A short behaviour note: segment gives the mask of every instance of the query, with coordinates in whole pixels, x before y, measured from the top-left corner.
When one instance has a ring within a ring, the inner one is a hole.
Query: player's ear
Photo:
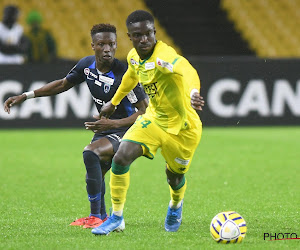
[[[154,27],[154,33],[156,36],[156,29]]]
[[[127,32],[127,34],[130,40],[132,40],[130,35],[131,34]]]
[[[95,50],[94,45],[93,41],[92,43],[91,41],[91,46],[93,50]]]

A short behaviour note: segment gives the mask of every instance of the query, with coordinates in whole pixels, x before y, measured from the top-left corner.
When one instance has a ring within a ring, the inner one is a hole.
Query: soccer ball
[[[226,243],[224,244],[233,243],[239,243],[244,239],[247,229],[246,223],[242,216],[236,212],[232,211],[228,211],[226,212],[222,212],[216,215],[212,220],[210,226],[210,232],[213,239],[219,243]]]

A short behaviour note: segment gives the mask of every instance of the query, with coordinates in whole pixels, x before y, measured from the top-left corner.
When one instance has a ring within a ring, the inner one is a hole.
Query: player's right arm
[[[50,96],[58,94],[63,92],[66,91],[74,86],[75,85],[71,83],[65,78],[57,80],[56,80],[49,83],[40,88],[33,91],[24,93],[16,96],[9,97],[4,103],[4,108],[5,112],[10,113],[10,108],[15,105],[18,105],[22,103],[29,98],[35,97]]]

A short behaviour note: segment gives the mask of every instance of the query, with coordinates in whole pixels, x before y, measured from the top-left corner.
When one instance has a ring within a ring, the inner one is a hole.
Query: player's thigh
[[[110,162],[115,153],[118,149],[121,141],[122,136],[125,134],[125,130],[124,132],[120,132],[109,134],[95,134],[93,138],[91,143],[85,147],[85,150],[90,150],[97,154],[102,161],[106,161]]]
[[[113,159],[114,161],[117,165],[126,166],[130,165],[134,160],[143,155],[143,150],[141,145],[130,141],[122,141],[118,150],[115,155]]]
[[[194,154],[200,141],[201,136],[202,132],[202,128],[198,129],[183,130],[177,135],[168,134],[168,136],[164,142],[162,146],[162,154],[165,159],[167,163],[167,167],[171,172],[179,174],[183,174],[187,172],[191,163]]]
[[[141,146],[143,150],[143,155],[148,158],[153,159],[157,151],[157,149],[161,146],[163,135],[164,137],[164,131],[158,127],[155,123],[148,119],[146,119],[142,116],[139,116],[136,121],[125,134],[122,140],[123,141],[132,142],[141,145]]]

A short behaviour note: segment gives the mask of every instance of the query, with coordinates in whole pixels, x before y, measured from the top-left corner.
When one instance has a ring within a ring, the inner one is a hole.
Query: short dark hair
[[[147,21],[151,21],[149,22],[154,23],[154,19],[151,13],[148,12],[143,10],[137,10],[133,12],[127,17],[126,24],[127,27],[132,24],[138,22]]]
[[[5,13],[5,14],[10,16],[13,15],[18,15],[19,13],[19,8],[15,5],[8,5],[3,9],[3,13]]]
[[[90,33],[92,37],[96,34],[98,33],[105,32],[111,32],[116,34],[116,27],[113,25],[109,24],[105,24],[101,23],[102,24],[97,24],[93,26]]]

